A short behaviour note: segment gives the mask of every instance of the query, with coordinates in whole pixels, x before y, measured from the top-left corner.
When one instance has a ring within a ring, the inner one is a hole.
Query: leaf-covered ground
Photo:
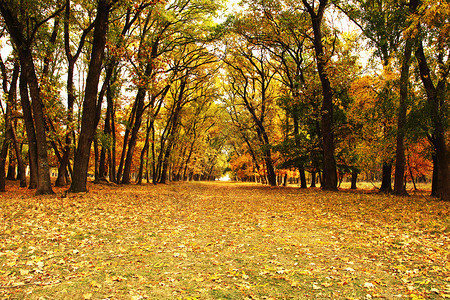
[[[449,204],[418,195],[404,198],[360,192],[324,192],[317,189],[277,188],[231,183],[184,183],[168,185],[119,187],[102,185],[90,186],[90,193],[49,196],[34,197],[27,189],[12,188],[0,196],[0,298],[5,299],[373,299],[441,299],[450,297],[450,263]]]

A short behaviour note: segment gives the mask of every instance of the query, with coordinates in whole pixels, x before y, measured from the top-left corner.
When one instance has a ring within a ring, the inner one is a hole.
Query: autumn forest
[[[206,299],[404,299],[450,299],[450,215],[449,132],[450,2],[446,0],[167,0],[0,0],[0,299],[172,299],[183,300]]]
[[[450,9],[447,1],[412,0],[408,1],[245,0],[233,6],[221,1],[203,0],[137,1],[100,0],[96,1],[11,1],[1,1],[1,125],[0,190],[5,191],[7,179],[16,180],[41,194],[53,194],[53,186],[67,186],[70,192],[85,192],[88,180],[121,184],[164,183],[175,181],[214,180],[226,175],[236,180],[258,182],[272,186],[295,183],[304,188],[318,184],[325,190],[337,190],[343,181],[351,181],[351,187],[355,189],[359,180],[379,183],[379,190],[400,195],[407,194],[405,183],[432,182],[431,194],[449,201],[448,96]]]

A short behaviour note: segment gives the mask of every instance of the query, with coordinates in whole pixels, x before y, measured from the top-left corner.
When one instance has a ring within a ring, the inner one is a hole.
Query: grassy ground
[[[365,192],[323,192],[318,189],[272,188],[249,184],[223,183],[181,183],[168,185],[119,187],[102,185],[90,186],[90,193],[64,195],[61,189],[56,196],[33,197],[32,192],[14,187],[0,195],[0,298],[7,299],[373,299],[437,299],[450,298],[450,203],[441,202],[420,193],[404,198]]]

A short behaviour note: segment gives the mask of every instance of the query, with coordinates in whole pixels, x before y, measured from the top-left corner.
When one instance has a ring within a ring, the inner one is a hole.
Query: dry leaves
[[[0,298],[55,299],[73,298],[94,299],[118,298],[125,299],[275,299],[284,298],[359,299],[408,297],[412,299],[433,299],[450,297],[450,281],[449,204],[417,196],[405,198],[361,193],[328,193],[313,189],[272,188],[255,185],[223,183],[184,183],[158,186],[90,186],[89,193],[35,197],[25,189],[15,189],[0,195]]]

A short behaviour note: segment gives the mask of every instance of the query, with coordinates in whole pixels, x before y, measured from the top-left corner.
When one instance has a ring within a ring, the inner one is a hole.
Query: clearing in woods
[[[12,187],[0,196],[0,298],[5,299],[371,299],[441,299],[450,297],[450,267],[449,212],[450,204],[421,195],[405,197],[359,192],[325,192],[317,189],[273,188],[250,184],[222,183],[178,183],[168,185],[124,186],[91,185],[89,193],[64,195],[61,189],[58,195],[33,197],[32,191]]]

